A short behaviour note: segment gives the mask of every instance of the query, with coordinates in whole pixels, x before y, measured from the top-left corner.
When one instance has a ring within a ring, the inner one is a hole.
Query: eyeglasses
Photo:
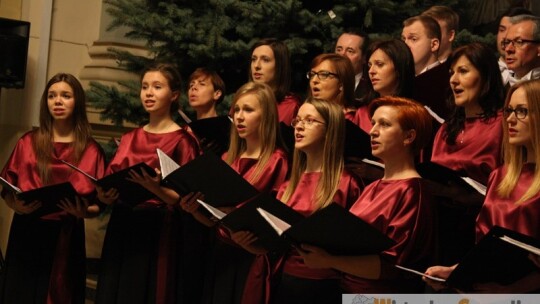
[[[507,46],[511,44],[513,47],[517,48],[521,48],[527,43],[540,43],[540,40],[533,40],[521,39],[517,38],[519,39],[508,40],[510,39],[503,39],[501,42],[501,47],[505,50]]]
[[[514,113],[517,119],[525,119],[528,114],[528,109],[524,107],[517,107],[514,109],[510,107],[505,107],[503,110],[503,114],[504,118],[508,118],[512,113]]]
[[[334,73],[326,71],[320,71],[318,72],[310,71],[308,72],[307,72],[306,76],[310,81],[313,77],[317,76],[320,80],[325,80],[331,76],[337,78],[338,75]]]
[[[301,122],[303,127],[311,127],[314,123],[325,124],[325,123],[309,117],[303,118],[305,119],[296,118],[291,121],[291,126],[294,127],[298,126]]]

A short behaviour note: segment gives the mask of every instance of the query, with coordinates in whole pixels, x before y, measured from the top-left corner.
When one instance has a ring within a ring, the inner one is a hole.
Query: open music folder
[[[150,176],[155,177],[156,173],[154,169],[142,162],[118,171],[99,179],[98,179],[70,163],[63,161],[62,162],[84,175],[105,191],[114,188],[118,191],[120,201],[129,205],[134,206],[155,197],[155,195],[140,185],[129,180],[130,175],[129,175],[132,170],[138,174],[142,174],[143,170]]]
[[[205,141],[206,143],[210,143],[217,146],[215,150],[212,150],[220,154],[224,153],[229,148],[230,130],[232,123],[232,119],[228,116],[219,116],[195,120],[191,120],[181,109],[178,109],[178,113],[192,131],[199,141]]]
[[[320,247],[335,255],[358,255],[377,254],[392,247],[395,243],[394,241],[369,224],[365,222],[337,204],[333,203],[328,206],[296,222],[289,222],[278,214],[274,214],[260,207],[258,211],[261,215],[274,229],[276,233],[280,235],[294,245],[298,245],[304,243]]]
[[[256,243],[257,245],[265,248],[270,251],[283,251],[288,248],[289,243],[278,235],[266,221],[262,218],[257,209],[262,208],[278,214],[287,221],[294,223],[298,222],[305,217],[282,202],[267,194],[262,194],[231,212],[221,219],[220,224],[233,231],[249,231],[255,234],[258,239]]]
[[[204,194],[204,201],[209,204],[215,207],[228,206],[233,206],[253,198],[259,194],[257,190],[239,174],[220,158],[211,152],[207,152],[189,162],[172,170],[162,170],[163,183],[177,192],[181,195],[185,195],[192,192],[200,192]],[[175,168],[169,164],[163,166],[163,163],[175,162],[163,154],[159,154],[160,160],[162,167]]]
[[[532,272],[538,269],[528,257],[531,251],[508,241],[508,239],[512,239],[536,249],[540,248],[540,240],[531,237],[499,226],[494,226],[466,255],[451,274],[446,281],[448,285],[464,291],[468,291],[472,289],[472,285],[476,283],[484,283],[493,282],[504,285],[512,283]]]
[[[26,203],[30,203],[34,201],[39,201],[42,203],[41,207],[29,215],[38,217],[62,211],[62,209],[58,207],[58,205],[62,199],[67,199],[73,203],[74,203],[77,195],[76,191],[70,182],[66,182],[42,187],[26,191],[23,191],[6,180],[0,176],[0,183],[5,189],[14,193],[18,199],[23,201]]]
[[[417,171],[423,178],[431,180],[441,184],[447,185],[451,183],[455,184],[468,189],[471,191],[476,191],[485,197],[486,193],[486,186],[475,180],[469,177],[462,176],[457,172],[449,168],[436,163],[430,162],[424,162],[417,165]]]

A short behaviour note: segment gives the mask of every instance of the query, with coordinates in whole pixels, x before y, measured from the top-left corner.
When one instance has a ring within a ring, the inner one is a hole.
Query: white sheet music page
[[[502,240],[509,243],[526,250],[532,253],[540,256],[540,248],[535,247],[531,245],[521,242],[510,237],[505,235],[498,237]]]
[[[16,193],[20,193],[22,192],[21,189],[12,184],[6,180],[2,177],[0,177],[0,182],[3,186]]]
[[[160,168],[162,176],[162,178],[164,178],[177,169],[181,167],[164,152],[158,148],[157,151],[158,156],[160,164]]]
[[[462,179],[470,185],[481,194],[484,196],[486,195],[486,191],[487,187],[479,182],[469,177],[462,177]]]
[[[272,227],[278,234],[278,235],[282,235],[284,231],[285,231],[291,227],[291,225],[265,210],[261,208],[257,208],[257,210],[261,215]]]
[[[445,282],[447,280],[437,277],[431,276],[421,272],[405,267],[399,265],[395,265],[395,267],[421,276],[424,276],[432,280],[441,282]]]
[[[424,106],[425,108],[428,112],[435,120],[441,124],[442,124],[446,121],[436,113],[429,107],[428,106]]]
[[[208,210],[213,216],[220,220],[227,215],[227,214],[216,208],[210,205],[199,199],[197,199],[197,202],[202,206]]]

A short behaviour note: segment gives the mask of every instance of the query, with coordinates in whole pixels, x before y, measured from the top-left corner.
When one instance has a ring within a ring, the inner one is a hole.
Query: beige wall
[[[90,80],[101,80],[107,77],[109,81],[118,78],[125,79],[131,77],[125,73],[120,77],[111,77],[110,72],[114,66],[114,59],[109,58],[107,63],[103,65],[103,52],[97,55],[92,51],[98,43],[104,51],[109,44],[120,43],[129,48],[121,30],[112,33],[105,31],[109,17],[104,11],[102,0],[0,0],[0,17],[29,21],[31,24],[25,89],[0,89],[0,168],[2,168],[10,154],[18,138],[25,132],[37,125],[38,120],[39,98],[48,79],[57,72],[67,72],[79,77],[85,88]],[[0,248],[5,253],[12,213],[0,199]],[[108,134],[119,133],[120,129],[110,127],[107,122],[99,122],[97,115],[92,115],[93,126],[101,132]],[[102,248],[90,248],[90,256],[97,256]],[[102,237],[103,230],[99,236],[89,236],[93,240]],[[93,223],[86,224],[94,231]],[[103,226],[103,221],[96,225]],[[96,64],[96,56],[100,58]],[[87,69],[94,72],[88,74]],[[140,53],[140,47],[135,47]]]

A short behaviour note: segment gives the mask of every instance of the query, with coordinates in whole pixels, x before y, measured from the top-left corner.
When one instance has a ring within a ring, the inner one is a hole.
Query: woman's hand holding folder
[[[235,232],[231,232],[231,238],[234,242],[247,251],[253,254],[257,255],[262,254],[266,254],[267,250],[259,246],[256,246],[255,243],[258,239],[256,235],[249,231],[239,231]]]
[[[80,218],[89,218],[94,217],[98,215],[100,210],[98,205],[94,204],[90,204],[88,198],[82,198],[76,195],[74,203],[68,199],[62,199],[58,205],[61,209],[74,216]]]
[[[5,199],[6,203],[10,208],[14,210],[15,213],[20,214],[31,214],[42,206],[42,203],[38,201],[34,201],[29,203],[26,203],[25,201],[17,199],[17,197],[14,192],[9,192]]]
[[[212,227],[217,223],[213,219],[206,216],[200,211],[200,205],[196,200],[204,200],[204,195],[200,192],[191,192],[186,195],[181,197],[179,201],[180,206],[185,212],[189,213],[198,221],[204,225],[208,227]]]
[[[110,188],[109,190],[105,191],[104,191],[102,187],[101,187],[97,185],[96,186],[97,197],[99,201],[107,205],[110,205],[114,203],[119,197],[119,192],[114,188]]]

